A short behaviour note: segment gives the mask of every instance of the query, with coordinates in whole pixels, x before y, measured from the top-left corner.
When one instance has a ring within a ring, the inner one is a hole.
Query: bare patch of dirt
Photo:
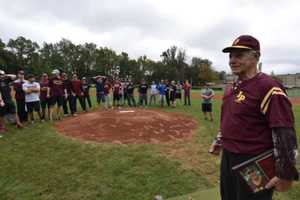
[[[74,137],[89,141],[94,141],[103,143],[126,144],[142,144],[149,143],[153,144],[166,143],[175,143],[184,140],[192,139],[193,131],[197,126],[197,122],[191,117],[185,116],[181,114],[165,112],[159,110],[137,109],[116,109],[114,110],[101,110],[82,114],[77,117],[70,117],[56,123],[55,128],[61,133],[67,136]]]

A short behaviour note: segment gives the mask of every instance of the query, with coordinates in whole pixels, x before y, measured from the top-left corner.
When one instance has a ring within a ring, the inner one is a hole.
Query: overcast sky
[[[142,55],[146,55],[152,59],[159,60],[162,52],[173,45],[186,49],[189,60],[194,56],[210,59],[217,70],[224,70],[229,72],[228,61],[228,55],[221,52],[224,47],[230,45],[236,37],[242,34],[250,34],[260,40],[262,53],[263,71],[269,73],[273,70],[276,74],[300,72],[300,0],[294,0],[177,0],[71,0],[0,0],[0,37],[6,42],[10,39],[19,36],[24,36],[41,44],[43,41],[50,42],[57,42],[62,38],[69,39],[76,44],[88,42],[93,42],[100,46],[107,46],[119,52],[124,51],[128,53],[130,57],[136,58]]]

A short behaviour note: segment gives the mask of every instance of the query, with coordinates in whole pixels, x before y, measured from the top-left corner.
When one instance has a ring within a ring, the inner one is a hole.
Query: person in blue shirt
[[[164,82],[164,80],[161,80],[160,84],[159,84],[158,88],[160,99],[160,104],[162,108],[164,106],[165,92],[166,86]]]
[[[92,80],[95,84],[96,88],[96,97],[98,105],[100,105],[100,104],[105,102],[104,93],[104,83],[103,79],[106,77],[102,76],[99,75],[94,77],[93,76]]]

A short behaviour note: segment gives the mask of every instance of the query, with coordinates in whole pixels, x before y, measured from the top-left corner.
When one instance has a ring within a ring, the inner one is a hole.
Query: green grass
[[[193,99],[191,107],[179,106],[175,109],[167,108],[164,109],[171,112],[180,112],[194,117],[199,122],[199,127],[196,131],[196,135],[193,141],[171,145],[108,145],[85,142],[68,138],[56,133],[51,123],[29,125],[23,130],[18,130],[13,127],[9,127],[9,133],[0,139],[0,199],[11,200],[54,200],[58,199],[75,200],[80,199],[123,200],[143,200],[152,199],[155,195],[160,194],[172,200],[186,199],[189,195],[196,199],[208,199],[209,191],[217,191],[213,188],[218,186],[219,166],[220,162],[219,158],[208,154],[207,149],[212,139],[216,134],[219,128],[219,121],[221,101],[215,99],[213,106],[215,122],[204,121],[200,107],[200,100]],[[275,198],[279,200],[300,198],[300,184],[296,184],[292,190],[280,197]],[[300,106],[294,106],[295,122],[300,121]],[[172,155],[168,152],[173,149],[177,149],[182,154]],[[296,131],[300,133],[300,123],[296,123]],[[213,192],[213,196],[218,193]]]

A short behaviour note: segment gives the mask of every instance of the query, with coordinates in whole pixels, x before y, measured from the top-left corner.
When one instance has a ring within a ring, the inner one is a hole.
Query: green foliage
[[[135,59],[131,59],[126,51],[118,54],[113,50],[106,47],[97,47],[95,43],[75,44],[69,40],[64,38],[56,43],[44,43],[40,46],[35,42],[21,36],[14,39],[10,39],[7,45],[0,39],[0,64],[1,68],[10,73],[16,73],[18,69],[24,69],[27,74],[32,73],[38,75],[44,72],[48,73],[55,69],[59,69],[68,73],[77,72],[80,77],[85,76],[94,76],[99,74],[108,76],[112,75],[111,71],[114,66],[120,66],[120,77],[125,78],[131,78],[137,82],[144,78],[148,81],[164,79],[173,80],[189,80],[197,85],[202,82],[208,82],[216,81],[220,76],[212,69],[212,62],[207,59],[197,58],[193,58],[192,63],[188,65],[186,50],[173,46],[161,53],[161,61],[155,61],[150,59],[145,55]]]

